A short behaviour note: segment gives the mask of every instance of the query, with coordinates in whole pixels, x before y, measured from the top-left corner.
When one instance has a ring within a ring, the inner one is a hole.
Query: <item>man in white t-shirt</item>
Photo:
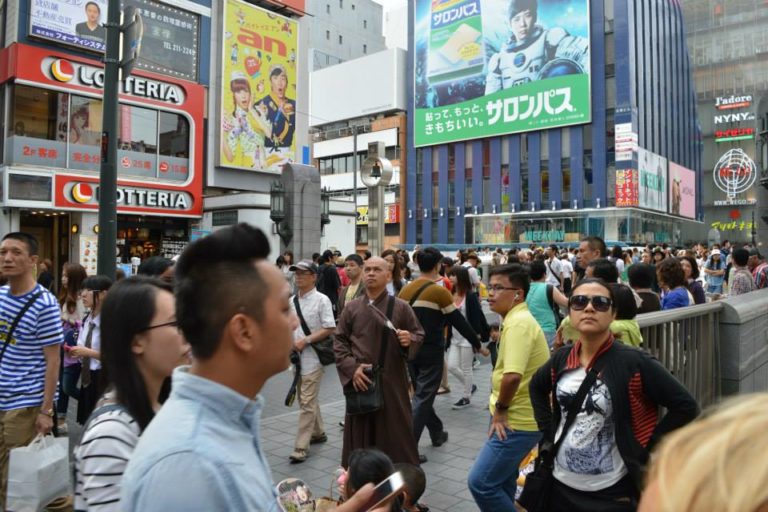
[[[563,292],[567,297],[570,293],[572,282],[573,268],[572,264],[569,259],[569,255],[567,252],[562,254],[560,261],[563,278]]]
[[[545,263],[547,271],[546,283],[562,289],[564,288],[562,266],[560,260],[557,258],[558,250],[557,246],[553,244],[547,248],[546,253],[547,259]]]
[[[329,298],[316,290],[315,285],[317,280],[318,268],[312,261],[303,260],[289,268],[294,274],[298,294],[291,298],[291,307],[300,319],[303,317],[308,333],[301,322],[294,332],[294,349],[301,353],[301,378],[298,396],[300,409],[299,424],[293,452],[289,457],[292,463],[302,463],[308,458],[309,445],[327,441],[320,410],[319,393],[324,370],[316,353],[310,344],[319,342],[333,334],[336,326],[331,303]],[[300,309],[300,316],[296,306],[297,301]]]
[[[479,273],[478,268],[480,261],[478,255],[475,253],[470,253],[467,257],[466,261],[461,265],[467,268],[470,277],[470,281],[472,285],[474,291],[477,291],[479,285],[481,281]]]

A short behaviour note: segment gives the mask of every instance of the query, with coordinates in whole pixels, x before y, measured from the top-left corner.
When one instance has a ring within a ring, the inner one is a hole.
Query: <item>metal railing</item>
[[[643,347],[656,357],[690,392],[702,408],[719,401],[721,394],[720,343],[719,315],[724,306],[719,301],[689,307],[638,315],[637,320],[640,326],[643,339]]]

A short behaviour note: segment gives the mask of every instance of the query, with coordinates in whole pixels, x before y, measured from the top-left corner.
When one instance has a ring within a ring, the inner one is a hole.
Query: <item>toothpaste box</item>
[[[484,66],[484,55],[482,31],[481,0],[433,0],[431,4],[431,14],[428,57],[428,81],[434,83],[458,80],[481,73]]]

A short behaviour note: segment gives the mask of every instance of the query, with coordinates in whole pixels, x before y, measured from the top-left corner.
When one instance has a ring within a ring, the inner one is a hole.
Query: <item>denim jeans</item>
[[[513,511],[520,463],[541,438],[541,433],[537,431],[514,431],[506,429],[507,440],[500,440],[495,433],[488,439],[478,455],[468,477],[468,486],[478,506],[481,511]]]

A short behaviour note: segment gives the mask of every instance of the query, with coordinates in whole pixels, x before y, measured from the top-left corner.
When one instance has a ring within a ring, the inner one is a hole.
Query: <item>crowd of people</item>
[[[346,255],[330,251],[297,261],[288,250],[271,265],[269,243],[261,230],[239,223],[190,244],[176,261],[151,257],[138,268],[138,275],[113,281],[105,276],[87,276],[82,266],[70,262],[62,268],[59,298],[51,292],[50,262],[38,273],[37,240],[27,233],[6,233],[0,246],[4,286],[0,287],[0,375],[0,509],[5,510],[10,449],[27,445],[39,434],[65,435],[70,398],[77,402],[77,422],[85,427],[73,453],[73,493],[48,504],[48,510],[278,510],[276,491],[259,433],[264,382],[292,365],[300,414],[289,462],[300,465],[312,456],[312,446],[329,441],[318,395],[326,367],[335,368],[346,400],[339,482],[342,512],[366,509],[376,484],[398,470],[405,485],[375,509],[425,511],[421,498],[429,484],[421,467],[430,461],[417,449],[424,430],[435,448],[450,443],[448,429],[434,408],[435,396],[448,390],[449,373],[462,385],[454,409],[465,409],[476,397],[473,369],[478,359],[491,357],[491,391],[487,398],[489,430],[466,479],[479,510],[513,510],[522,503],[530,510],[695,510],[702,498],[677,471],[690,461],[679,454],[704,457],[712,428],[729,429],[731,436],[717,436],[717,449],[738,445],[743,432],[732,424],[747,420],[750,411],[741,403],[727,405],[700,421],[697,402],[672,374],[644,350],[637,314],[691,306],[768,287],[768,266],[756,247],[700,246],[678,251],[665,246],[609,249],[599,237],[586,237],[573,251],[552,246],[507,251],[459,251],[453,259],[432,247]],[[739,504],[766,504],[762,488],[698,470],[697,483],[709,486],[706,503],[719,503],[730,488],[742,489]],[[538,450],[538,466],[551,468],[549,490],[518,493],[520,463]],[[726,461],[711,457],[708,468]]]

